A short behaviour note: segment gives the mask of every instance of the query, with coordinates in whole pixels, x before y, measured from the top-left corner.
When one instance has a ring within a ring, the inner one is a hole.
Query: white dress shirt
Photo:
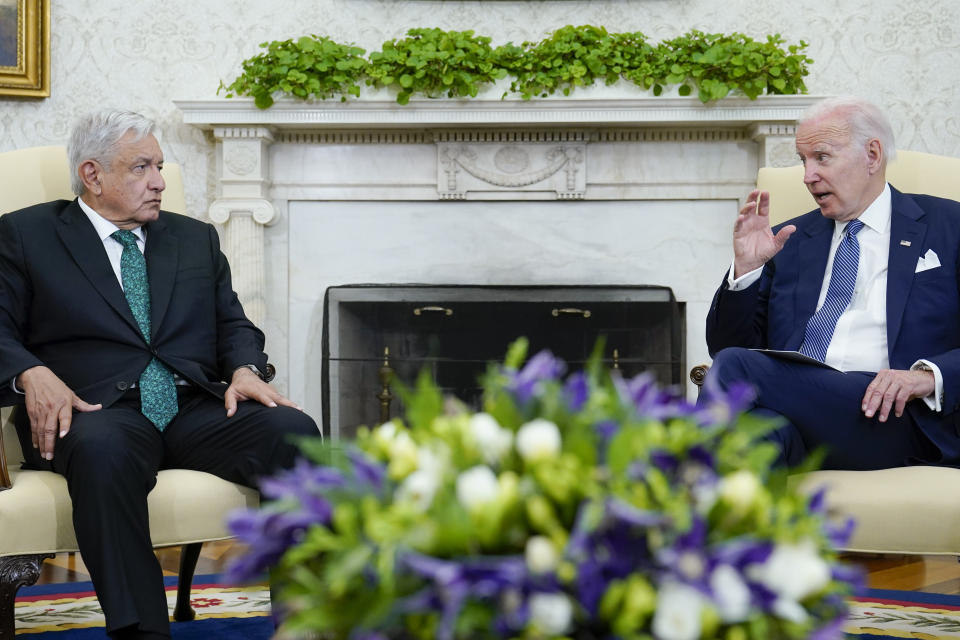
[[[882,192],[858,218],[865,224],[856,237],[860,246],[860,253],[856,283],[851,301],[838,320],[825,357],[825,363],[842,371],[864,371],[875,372],[889,367],[887,335],[886,302],[888,263],[891,229],[891,191],[888,183]],[[824,302],[831,278],[834,259],[848,222],[835,222],[825,273],[817,305],[818,310]],[[936,382],[936,391],[923,399],[931,409],[939,411],[943,387],[942,374],[937,366],[926,360],[918,360],[911,368],[916,368],[922,363],[932,368]],[[734,279],[732,265],[728,273],[728,288],[732,291],[744,290],[760,278],[762,267]]]
[[[123,245],[110,236],[120,229],[113,223],[103,217],[83,201],[82,197],[77,200],[80,207],[87,216],[97,232],[105,248],[109,260],[122,289],[121,264]],[[145,249],[145,230],[140,226],[129,230],[136,236],[138,249],[143,253]]]

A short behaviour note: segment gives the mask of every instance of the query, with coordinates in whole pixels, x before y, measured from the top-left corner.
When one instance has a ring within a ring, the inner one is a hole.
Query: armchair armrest
[[[702,388],[705,378],[709,369],[709,365],[705,364],[701,364],[693,367],[690,372],[689,376],[691,380],[698,388],[698,395]]]

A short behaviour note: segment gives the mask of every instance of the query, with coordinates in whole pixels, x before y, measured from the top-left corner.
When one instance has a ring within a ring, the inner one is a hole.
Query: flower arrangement
[[[712,393],[710,402],[693,405],[671,390],[660,389],[647,373],[627,380],[592,357],[584,371],[565,376],[565,364],[544,351],[526,361],[527,342],[512,344],[503,365],[491,365],[484,379],[483,411],[475,413],[443,394],[425,374],[405,395],[406,417],[360,431],[356,440],[339,451],[308,440],[302,446],[308,460],[262,483],[261,490],[270,503],[232,516],[231,529],[249,548],[230,568],[232,579],[254,579],[268,569],[280,592],[285,630],[320,632],[320,637],[373,639],[412,638],[652,638],[666,640],[840,637],[847,597],[858,588],[859,572],[838,562],[833,547],[849,536],[850,526],[836,527],[826,519],[822,492],[809,497],[788,488],[785,472],[769,470],[775,451],[761,439],[772,425],[740,411],[751,398],[748,388]]]

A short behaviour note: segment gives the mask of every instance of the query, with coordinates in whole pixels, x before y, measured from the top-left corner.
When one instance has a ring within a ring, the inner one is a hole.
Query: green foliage
[[[538,43],[525,42],[519,47],[509,44],[497,49],[501,64],[517,79],[511,85],[511,91],[520,93],[524,99],[552,94],[558,90],[568,96],[574,88],[589,86],[599,79],[608,85],[614,84],[628,71],[638,69],[651,60],[654,51],[642,33],[609,34],[605,28],[588,25],[575,27],[568,24]]]
[[[276,93],[291,95],[301,99],[316,98],[324,99],[339,96],[341,101],[345,101],[347,95],[358,96],[360,88],[357,80],[363,76],[367,63],[363,57],[365,50],[356,46],[340,44],[325,36],[303,36],[297,40],[275,41],[259,45],[267,51],[243,61],[243,73],[227,86],[221,84],[218,90],[225,90],[228,98],[237,95],[248,95],[253,97],[258,108],[265,109],[272,105]]]
[[[807,92],[802,78],[808,73],[807,65],[814,62],[801,52],[808,45],[804,41],[788,47],[786,51],[780,46],[786,41],[778,34],[768,35],[766,42],[759,42],[741,33],[723,34],[706,34],[696,29],[682,36],[662,42],[657,48],[655,58],[661,62],[667,73],[656,78],[653,85],[654,91],[659,95],[663,85],[681,84],[681,95],[688,95],[692,88],[697,88],[700,101],[707,102],[723,98],[736,90],[753,99],[764,93],[775,94],[795,94]],[[649,82],[650,76],[644,76],[642,84]],[[637,81],[627,72],[628,79]]]
[[[610,33],[603,27],[566,25],[539,42],[509,43],[493,48],[489,37],[477,35],[472,31],[447,31],[437,28],[409,29],[405,38],[386,42],[365,60],[363,48],[337,43],[323,35],[260,44],[266,51],[243,62],[243,72],[229,85],[220,84],[227,96],[246,95],[253,97],[258,108],[269,108],[278,94],[302,99],[359,96],[361,84],[394,89],[399,104],[407,104],[412,96],[460,98],[476,97],[481,88],[509,75],[514,78],[510,90],[525,99],[550,95],[558,91],[565,95],[600,81],[610,86],[622,78],[661,96],[665,87],[679,85],[680,96],[696,93],[701,101],[708,102],[739,93],[753,99],[762,94],[795,94],[807,92],[804,80],[813,61],[803,53],[808,45],[804,41],[786,46],[780,34],[769,35],[761,42],[740,33],[708,34],[695,30],[654,45],[641,33]]]
[[[390,87],[398,90],[397,103],[406,105],[411,95],[417,93],[433,98],[442,97],[475,97],[481,85],[492,82],[506,75],[506,71],[495,65],[489,36],[474,36],[472,31],[445,31],[438,28],[409,29],[406,39],[385,41],[381,51],[371,53],[367,74],[367,84]]]

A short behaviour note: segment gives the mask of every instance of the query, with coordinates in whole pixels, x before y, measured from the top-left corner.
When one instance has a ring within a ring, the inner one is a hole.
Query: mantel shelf
[[[280,100],[267,110],[257,109],[251,98],[174,101],[183,114],[185,123],[207,129],[219,126],[251,126],[300,131],[362,128],[413,129],[464,127],[528,127],[559,126],[620,127],[666,126],[739,127],[754,125],[794,123],[804,110],[821,98],[810,96],[762,96],[756,100],[732,98],[705,105],[693,97],[552,98],[526,101],[515,99],[436,100],[416,99],[404,106],[390,100],[352,100],[345,102],[306,102],[289,99]]]

